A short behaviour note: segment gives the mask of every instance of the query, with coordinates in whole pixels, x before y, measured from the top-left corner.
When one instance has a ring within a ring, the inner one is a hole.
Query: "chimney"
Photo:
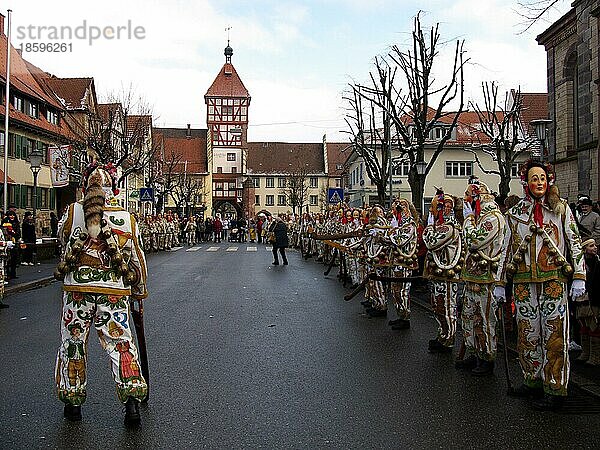
[[[186,137],[188,139],[192,138],[191,137],[191,125],[189,124],[187,124]]]
[[[5,17],[1,12],[0,14],[0,36],[4,36],[5,35],[4,31],[4,27]]]

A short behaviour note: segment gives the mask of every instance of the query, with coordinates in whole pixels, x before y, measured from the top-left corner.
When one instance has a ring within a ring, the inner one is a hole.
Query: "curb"
[[[53,276],[45,277],[40,279],[28,282],[18,284],[10,287],[5,287],[4,295],[7,296],[29,290],[44,286],[49,284],[55,281],[54,275]]]
[[[572,384],[582,391],[591,396],[595,398],[600,399],[600,386],[595,383],[587,378],[580,376],[574,372],[571,367],[570,376],[570,383]],[[425,303],[421,300],[417,300],[411,295],[410,303],[415,305],[427,311],[432,313],[434,311],[429,304]],[[512,348],[509,344],[508,348],[509,352],[514,355],[518,355],[517,349]]]

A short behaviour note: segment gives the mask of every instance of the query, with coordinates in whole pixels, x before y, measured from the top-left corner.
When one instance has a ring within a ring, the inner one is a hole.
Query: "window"
[[[237,167],[235,166],[234,165],[231,169],[231,173],[235,174],[236,172],[237,174]]]
[[[284,195],[278,195],[278,206],[285,206],[286,204],[286,196]]]
[[[217,168],[217,173],[223,173],[223,168],[219,166]]]
[[[286,179],[282,177],[279,177],[278,180],[278,188],[285,188],[286,186]]]
[[[317,188],[318,186],[318,178],[316,177],[310,177],[309,182],[309,187],[312,188]]]
[[[25,109],[26,107],[25,113],[32,117],[37,118],[38,116],[39,109],[37,104],[29,101],[25,101]]]
[[[519,163],[513,163],[511,167],[511,177],[515,178],[518,177],[519,177]]]
[[[227,161],[236,161],[236,154],[234,153],[227,153]]]
[[[13,106],[15,109],[16,110],[23,112],[24,112],[24,102],[22,98],[15,95],[13,98]]]
[[[458,162],[446,161],[446,178],[453,177],[470,177],[473,173],[473,162]]]
[[[316,195],[310,195],[309,198],[309,202],[310,206],[316,206],[318,203],[318,196]]]
[[[223,190],[223,183],[221,182],[215,182],[215,190]]]
[[[255,195],[255,205],[258,206],[260,205],[260,195]]]
[[[410,162],[407,160],[403,160],[394,166],[393,171],[393,175],[402,176],[408,176],[410,168]]]
[[[265,205],[268,206],[274,206],[274,195],[266,195],[266,200]]]
[[[274,178],[272,177],[267,177],[266,180],[266,187],[269,188],[273,188],[274,186]]]
[[[256,177],[257,178],[253,178],[253,184],[255,188],[260,188],[260,178]]]
[[[341,180],[340,178],[336,178],[334,181],[334,185],[336,188],[340,188],[341,186]]]
[[[42,162],[45,164],[49,164],[48,148],[48,144],[46,144],[40,141],[37,142],[38,146],[38,150],[42,152],[43,157],[42,158]]]

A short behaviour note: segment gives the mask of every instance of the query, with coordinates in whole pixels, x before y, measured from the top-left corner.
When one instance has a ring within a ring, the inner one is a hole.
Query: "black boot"
[[[530,398],[539,399],[543,397],[544,393],[541,387],[537,388],[533,388],[523,384],[518,387],[510,391],[510,396],[521,398]]]
[[[139,424],[141,420],[139,410],[139,402],[132,397],[128,397],[128,398],[125,404],[125,417],[124,421],[125,425],[135,425]]]
[[[0,303],[0,309],[9,308],[9,305],[5,304],[1,302]]]
[[[392,330],[398,331],[399,330],[405,330],[410,328],[410,320],[398,319],[395,324],[392,325]]]
[[[544,411],[559,411],[562,407],[564,405],[564,401],[566,397],[562,396],[558,396],[546,394],[540,399],[534,400],[532,403],[532,408],[537,410]]]
[[[371,306],[371,302],[369,300],[365,300],[360,302],[362,306],[366,308],[370,308]]]
[[[79,405],[65,404],[64,409],[64,417],[70,421],[82,421],[81,406],[79,406]]]
[[[473,370],[477,365],[477,357],[474,355],[470,355],[467,359],[457,360],[455,363],[455,368],[461,370]]]
[[[488,361],[478,358],[477,359],[477,363],[476,367],[471,370],[471,373],[475,376],[485,376],[493,374],[494,365],[494,361]]]
[[[448,347],[439,342],[437,339],[434,339],[429,341],[429,347],[428,349],[430,353],[448,353],[452,352],[452,347]]]

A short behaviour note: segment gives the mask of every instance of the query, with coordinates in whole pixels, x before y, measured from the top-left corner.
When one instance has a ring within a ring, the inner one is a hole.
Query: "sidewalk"
[[[573,363],[574,359],[579,356],[580,351],[569,351],[571,365],[570,382],[594,397],[600,398],[600,367],[592,367],[579,364]],[[411,302],[416,305],[432,313],[432,309],[430,303],[429,292],[411,289]],[[517,354],[516,349],[516,333],[514,332],[507,332],[507,344],[510,353],[509,357],[516,359]],[[500,345],[499,352],[499,359],[501,355],[501,336],[498,336]],[[517,380],[513,380],[514,384]]]
[[[40,265],[30,266],[18,265],[16,270],[18,278],[9,280],[9,283],[5,287],[5,297],[10,295],[16,293],[42,286],[54,281],[53,273],[58,263],[58,258],[54,259],[41,261]]]

